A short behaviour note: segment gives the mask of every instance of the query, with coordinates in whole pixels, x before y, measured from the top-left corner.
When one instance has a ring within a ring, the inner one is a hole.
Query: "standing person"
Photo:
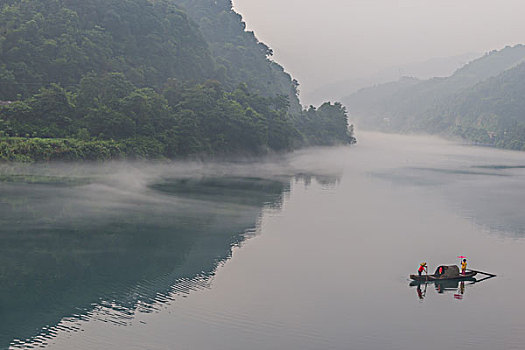
[[[421,263],[419,268],[418,269],[418,275],[421,276],[423,271],[427,271],[427,266],[426,262],[422,262],[424,263]]]
[[[464,276],[465,275],[467,266],[467,260],[465,259],[464,258],[461,264],[461,272]]]

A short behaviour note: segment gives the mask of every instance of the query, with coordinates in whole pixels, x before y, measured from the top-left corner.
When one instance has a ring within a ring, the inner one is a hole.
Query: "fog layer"
[[[525,267],[523,256],[525,229],[522,205],[525,194],[525,153],[459,145],[432,137],[402,136],[360,132],[360,142],[354,147],[328,148],[294,154],[277,161],[258,164],[158,164],[116,163],[111,166],[86,168],[92,183],[43,193],[40,185],[4,183],[3,188],[17,187],[33,199],[26,205],[15,191],[7,209],[28,213],[22,223],[26,226],[41,218],[34,204],[46,202],[66,219],[71,208],[102,225],[85,231],[82,219],[78,225],[62,225],[63,219],[45,231],[28,229],[13,235],[8,228],[13,216],[8,216],[4,231],[26,249],[13,257],[4,250],[2,266],[28,267],[28,257],[42,255],[48,263],[1,281],[7,295],[13,294],[11,287],[56,275],[60,283],[41,284],[26,294],[0,298],[7,303],[21,325],[26,326],[38,310],[57,310],[67,316],[74,306],[88,308],[81,320],[64,317],[45,339],[49,349],[257,349],[397,349],[401,350],[457,348],[482,350],[517,349],[525,342],[522,297],[525,282],[518,277]],[[420,261],[428,261],[430,273],[440,264],[458,264],[457,255],[467,255],[470,268],[498,274],[496,278],[476,284],[457,285],[409,287],[408,274],[415,273]],[[63,245],[79,237],[84,238],[73,265]],[[0,323],[4,339],[26,333],[12,331],[13,316]],[[20,348],[39,345],[38,338],[15,344]],[[35,306],[34,302],[46,289],[51,296]],[[82,293],[68,293],[73,280],[82,289]],[[324,177],[309,178],[303,174],[323,170]],[[50,174],[53,169],[35,169],[33,174]],[[103,213],[93,212],[102,204]],[[18,174],[28,174],[31,166]]]

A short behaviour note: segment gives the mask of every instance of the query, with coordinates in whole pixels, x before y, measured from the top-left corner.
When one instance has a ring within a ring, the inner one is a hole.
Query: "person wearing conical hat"
[[[418,267],[418,272],[419,276],[421,276],[423,271],[427,271],[427,266],[426,262],[422,262],[424,263],[421,263],[419,269]]]

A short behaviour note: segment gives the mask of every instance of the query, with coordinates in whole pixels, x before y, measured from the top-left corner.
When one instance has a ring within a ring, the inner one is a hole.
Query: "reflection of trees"
[[[309,174],[303,173],[297,174],[294,178],[296,182],[302,181],[308,188],[311,184],[313,178],[316,182],[324,187],[331,187],[335,186],[339,183],[341,176],[339,175],[330,175],[326,174],[322,175],[316,174]]]
[[[44,326],[55,325],[62,319],[73,315],[82,316],[100,305],[133,312],[139,302],[150,305],[168,294],[180,280],[190,281],[198,278],[201,284],[215,269],[219,262],[229,257],[232,246],[243,240],[245,231],[254,228],[265,203],[280,205],[283,193],[289,189],[285,182],[256,179],[214,178],[212,179],[165,181],[152,187],[146,194],[121,194],[95,184],[77,187],[70,187],[53,184],[40,184],[0,183],[2,195],[0,217],[0,347],[5,347],[14,339],[26,339],[39,333]]]

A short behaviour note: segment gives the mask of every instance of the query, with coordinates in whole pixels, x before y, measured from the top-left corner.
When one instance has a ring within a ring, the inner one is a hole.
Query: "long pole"
[[[496,276],[495,274],[492,274],[476,270],[469,269],[469,271],[474,272],[475,272],[489,276],[493,277],[497,277]]]

